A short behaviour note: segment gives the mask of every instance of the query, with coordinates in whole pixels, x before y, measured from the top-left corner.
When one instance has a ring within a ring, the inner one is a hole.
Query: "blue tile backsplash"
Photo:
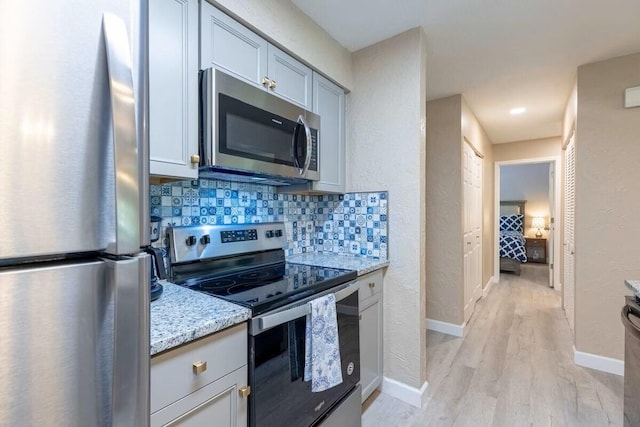
[[[151,215],[162,216],[162,236],[167,225],[223,224],[242,224],[278,221],[285,222],[288,241],[285,254],[291,255],[309,252],[359,255],[383,260],[387,259],[388,230],[387,211],[388,192],[362,193],[350,193],[343,195],[323,195],[313,196],[282,194],[276,192],[276,188],[271,186],[203,179],[175,182],[150,186]],[[160,241],[160,245],[166,245],[166,241]]]

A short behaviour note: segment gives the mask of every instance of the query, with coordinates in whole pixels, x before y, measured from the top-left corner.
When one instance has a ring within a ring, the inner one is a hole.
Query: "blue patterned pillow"
[[[500,231],[518,231],[522,232],[523,228],[523,214],[517,214],[515,215],[504,215],[500,216]]]

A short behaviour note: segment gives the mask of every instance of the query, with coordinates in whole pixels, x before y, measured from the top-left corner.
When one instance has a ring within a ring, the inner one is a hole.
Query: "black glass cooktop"
[[[180,284],[194,290],[213,295],[250,308],[255,315],[274,309],[346,282],[356,279],[357,275],[356,271],[281,262],[276,264],[214,277],[188,279]]]

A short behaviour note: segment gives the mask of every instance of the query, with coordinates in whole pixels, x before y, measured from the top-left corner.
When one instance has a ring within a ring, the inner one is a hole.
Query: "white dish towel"
[[[306,319],[304,381],[311,381],[311,392],[321,392],[342,383],[342,375],[336,309],[335,294],[329,294],[309,302],[311,310]]]

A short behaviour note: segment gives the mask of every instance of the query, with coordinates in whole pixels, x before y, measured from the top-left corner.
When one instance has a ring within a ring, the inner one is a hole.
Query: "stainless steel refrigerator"
[[[144,426],[149,424],[149,258],[139,249],[149,244],[148,209],[147,2],[93,0],[89,1],[52,0],[44,1],[0,1],[0,425]]]

